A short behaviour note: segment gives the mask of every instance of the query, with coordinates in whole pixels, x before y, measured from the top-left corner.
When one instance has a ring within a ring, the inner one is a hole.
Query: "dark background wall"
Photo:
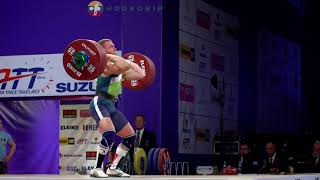
[[[319,81],[320,79],[319,62],[318,43],[320,39],[319,31],[319,27],[316,23],[319,18],[319,6],[315,0],[306,0],[303,20],[303,35],[302,58],[303,88],[304,88],[302,93],[303,97],[303,117],[301,125],[307,130],[314,134],[316,133],[319,134],[318,127],[320,126],[319,115],[319,102],[320,98],[319,93]]]
[[[258,111],[258,81],[258,41],[259,33],[263,30],[285,39],[300,46],[302,51],[300,72],[301,82],[301,102],[291,109],[297,108],[296,116],[291,123],[289,113],[283,120],[280,118],[269,122],[270,133],[272,133],[273,129],[277,129],[277,134],[286,133],[297,135],[303,135],[305,131],[310,130],[315,134],[318,123],[317,119],[316,104],[318,97],[315,88],[318,78],[319,70],[314,70],[320,66],[314,62],[316,58],[309,53],[311,51],[316,54],[314,43],[317,39],[313,39],[316,29],[309,31],[312,27],[312,22],[316,19],[313,13],[315,10],[315,2],[307,1],[297,1],[300,6],[298,8],[288,1],[284,0],[265,0],[259,1],[249,0],[243,1],[221,0],[204,0],[209,4],[238,17],[240,21],[239,42],[239,103],[238,130],[242,136],[253,136],[260,133],[257,128],[260,122]],[[164,38],[163,47],[170,49],[164,49],[163,57],[165,62],[166,57],[173,57],[178,58],[177,35],[178,18],[173,18],[180,16],[173,8],[177,6],[176,2],[163,1],[169,5],[163,15],[164,29],[163,36],[173,40],[171,42]],[[170,119],[177,119],[176,114],[177,105],[175,102],[168,107],[165,99],[162,106],[162,127],[166,127],[167,133],[162,135],[162,143],[173,149],[177,152],[177,145],[167,142],[166,139],[177,134],[177,123],[171,123]],[[201,165],[212,164],[212,156],[192,155],[184,155],[183,160],[191,162],[192,166]],[[177,79],[173,78],[176,74],[169,65],[163,65],[163,69],[169,69],[167,76],[163,76],[163,81],[168,82],[172,88],[177,86]],[[176,92],[169,91],[168,86],[163,85],[162,90],[167,97],[174,98],[177,96]],[[176,159],[180,160],[183,156],[177,154]],[[282,97],[273,97],[275,101]],[[313,45],[313,50],[307,48]],[[283,98],[287,95],[283,92]],[[171,81],[165,80],[170,77]],[[177,65],[173,62],[172,65]],[[287,72],[287,69],[282,70]],[[312,68],[314,72],[310,71]]]
[[[305,4],[301,4],[300,9],[295,7],[287,1],[283,0],[279,1],[254,1],[248,0],[239,2],[239,1],[218,1],[206,1],[209,3],[222,9],[227,12],[238,16],[240,20],[239,47],[240,49],[239,54],[240,58],[239,77],[239,129],[242,135],[247,135],[257,133],[256,128],[259,121],[258,117],[258,101],[257,97],[258,93],[258,68],[258,35],[263,30],[273,33],[276,36],[282,37],[292,42],[299,44],[303,49],[304,32],[303,9]],[[302,99],[306,98],[304,76],[305,69],[301,66],[302,76]],[[299,118],[301,120],[299,123],[299,127],[303,126],[303,121]],[[303,100],[300,108],[306,103]],[[286,126],[283,126],[283,131],[286,132]],[[303,128],[298,130],[299,132],[303,132]],[[291,122],[287,122],[288,126]],[[274,124],[274,128],[278,125]],[[302,62],[306,61],[304,58]]]

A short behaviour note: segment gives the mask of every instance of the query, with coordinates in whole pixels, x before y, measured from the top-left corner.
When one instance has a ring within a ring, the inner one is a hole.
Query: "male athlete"
[[[97,79],[96,94],[92,101],[91,101],[89,109],[92,116],[96,121],[99,127],[99,131],[102,135],[102,139],[97,149],[97,155],[95,168],[90,171],[90,176],[103,178],[104,177],[112,176],[121,177],[129,177],[129,175],[117,168],[117,166],[122,157],[126,156],[129,149],[134,145],[135,139],[135,132],[125,116],[115,107],[115,103],[119,94],[121,93],[122,88],[121,84],[123,79],[130,80],[138,80],[145,77],[145,73],[138,65],[115,54],[116,50],[117,50],[111,39],[103,39],[98,42],[104,49],[107,56],[107,63],[104,71]],[[118,146],[111,166],[107,169],[106,174],[103,171],[101,166],[105,156],[112,147],[116,134],[122,138],[122,142]]]

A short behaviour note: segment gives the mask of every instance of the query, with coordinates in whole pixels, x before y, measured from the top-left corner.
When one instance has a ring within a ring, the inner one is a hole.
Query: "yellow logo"
[[[75,138],[60,138],[60,141],[59,141],[61,145],[71,145],[75,144]]]
[[[185,44],[180,44],[180,58],[183,59],[189,60],[193,62],[195,61],[195,49]]]

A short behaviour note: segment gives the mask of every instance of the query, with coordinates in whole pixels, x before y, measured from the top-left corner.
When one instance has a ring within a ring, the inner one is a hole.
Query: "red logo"
[[[208,14],[202,11],[198,10],[197,11],[196,13],[197,17],[197,25],[201,27],[209,30],[210,28],[210,18],[209,14]]]
[[[89,111],[90,110],[80,110],[80,117],[91,117]]]
[[[86,154],[86,160],[96,160],[96,156],[97,152],[95,151],[87,151]]]
[[[75,110],[63,110],[63,118],[76,118],[77,116],[77,111]]]
[[[181,101],[194,102],[194,87],[191,85],[180,83],[180,99]]]

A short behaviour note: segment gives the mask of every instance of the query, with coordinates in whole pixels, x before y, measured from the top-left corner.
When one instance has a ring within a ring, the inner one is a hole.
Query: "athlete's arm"
[[[121,57],[116,55],[111,54],[107,54],[107,68],[113,65],[115,69],[116,69],[122,73],[130,69],[130,64],[129,66],[128,61]],[[112,70],[112,67],[111,68]]]
[[[127,61],[128,65],[129,63],[130,69],[128,70],[123,73],[123,79],[130,80],[136,80],[143,79],[145,76],[145,71],[142,70],[137,64],[132,62],[128,60]]]

